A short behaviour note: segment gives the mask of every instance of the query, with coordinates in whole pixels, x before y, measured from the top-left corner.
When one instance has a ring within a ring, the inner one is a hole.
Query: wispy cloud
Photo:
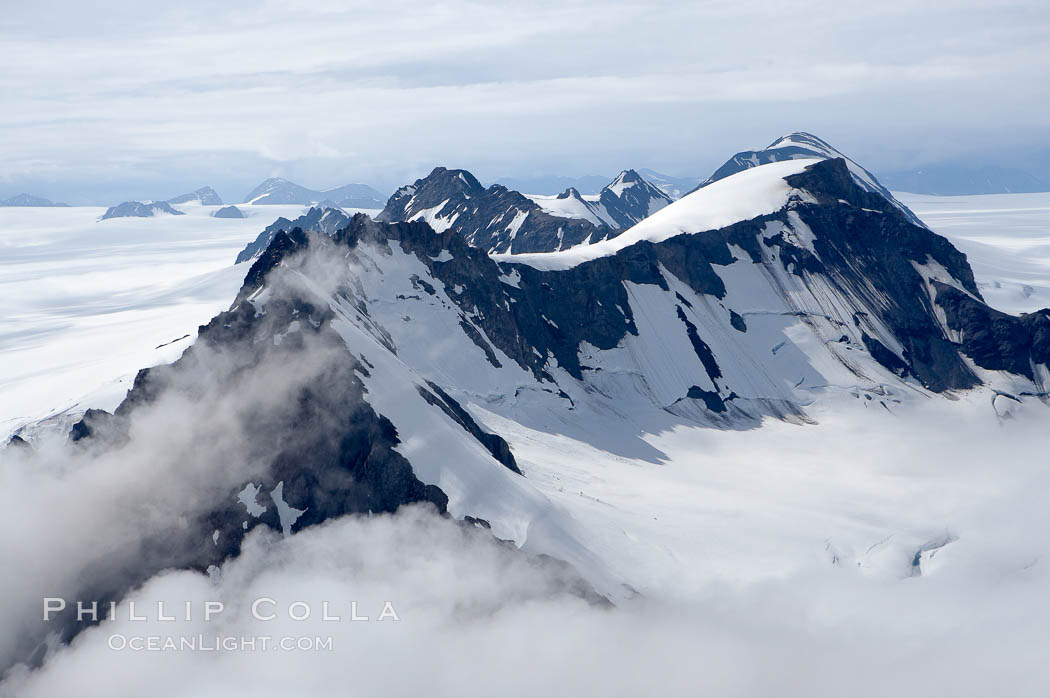
[[[148,12],[125,2],[90,8],[61,3],[11,8],[0,30],[6,108],[0,116],[0,146],[7,182],[62,180],[62,170],[99,169],[132,179],[127,159],[189,163],[205,153],[233,151],[241,165],[253,160],[254,170],[216,185],[242,187],[273,171],[309,177],[316,186],[351,178],[379,178],[391,186],[440,162],[472,167],[489,176],[554,168],[569,174],[648,165],[701,175],[735,149],[766,143],[782,132],[799,128],[816,130],[871,164],[920,146],[972,152],[1016,145],[1046,130],[1050,91],[1044,84],[1050,46],[1050,10],[1004,3],[879,3],[643,3],[613,8],[598,2],[489,4],[460,1],[440,3],[406,2],[295,6],[274,2],[216,6],[191,1]],[[211,179],[203,171],[187,186]]]

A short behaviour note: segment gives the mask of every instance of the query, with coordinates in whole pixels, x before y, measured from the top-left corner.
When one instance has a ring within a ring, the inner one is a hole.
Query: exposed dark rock
[[[429,391],[420,386],[418,390],[421,395],[428,403],[438,407],[479,441],[493,456],[496,460],[515,473],[521,474],[508,444],[503,438],[495,434],[484,431],[461,405],[437,385],[432,382],[428,381]]]
[[[101,431],[114,436],[118,421],[114,414],[98,409],[88,409],[83,415],[81,419],[73,425],[69,433],[69,439],[73,442],[77,442],[94,437]],[[124,435],[123,430],[120,435],[123,440]]]
[[[991,308],[958,289],[935,280],[935,303],[944,309],[948,327],[961,335],[961,350],[979,366],[986,369],[1006,371],[1035,379],[1032,364],[1050,364],[1050,308],[1018,316],[1011,316]]]
[[[862,336],[862,341],[865,347],[875,360],[890,371],[902,377],[909,375],[909,365],[889,349],[880,341],[864,333]]]
[[[726,406],[720,395],[716,392],[708,391],[694,385],[690,387],[687,393],[688,398],[702,400],[707,408],[713,412],[720,413],[726,411]]]
[[[594,242],[610,236],[614,231],[606,226],[597,226],[586,220],[559,217],[546,213],[534,202],[522,194],[497,184],[485,189],[472,174],[464,170],[449,170],[438,166],[429,176],[397,190],[391,197],[376,220],[387,222],[407,221],[428,212],[431,220],[450,220],[454,230],[465,237],[470,244],[492,252],[530,252],[563,249],[587,240]]]
[[[676,310],[679,318],[686,327],[688,337],[697,356],[700,360],[712,381],[722,376],[721,371],[709,346],[700,338],[696,327],[688,318],[679,305]]]

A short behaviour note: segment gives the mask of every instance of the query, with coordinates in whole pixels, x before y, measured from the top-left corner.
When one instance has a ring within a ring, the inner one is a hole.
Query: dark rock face
[[[814,247],[822,262],[815,262],[830,279],[857,297],[866,299],[868,307],[879,308],[879,318],[904,346],[904,355],[900,358],[919,381],[934,391],[972,387],[979,382],[939,327],[921,275],[915,269],[913,263],[924,264],[931,260],[940,264],[979,299],[980,295],[965,256],[943,238],[924,227],[916,226],[891,202],[858,186],[841,159],[824,161],[786,179],[793,186],[804,189],[817,197],[819,203],[798,205],[797,210],[816,236]],[[895,373],[899,367],[883,352],[878,350],[872,355]]]
[[[226,206],[215,211],[212,215],[216,218],[241,219],[245,217],[242,211],[235,206]]]
[[[23,193],[6,199],[0,200],[0,207],[66,207],[69,205],[62,203],[57,203],[45,198]]]
[[[1050,364],[1050,308],[1016,317],[995,310],[956,288],[940,282],[934,282],[936,295],[935,303],[944,309],[948,327],[960,334],[962,351],[980,367],[991,370],[1001,370],[1035,379],[1033,364]]]
[[[87,439],[93,436],[101,430],[104,431],[113,430],[114,424],[115,416],[103,410],[95,409],[88,409],[84,414],[80,420],[73,425],[69,434],[70,441],[75,442]]]
[[[726,411],[726,407],[725,402],[717,392],[705,390],[695,385],[688,389],[686,396],[691,399],[698,399],[703,401],[707,409],[713,412],[721,413]]]
[[[173,204],[182,204],[196,201],[203,205],[215,205],[220,206],[224,203],[217,193],[208,185],[197,190],[169,199],[166,203]]]
[[[124,217],[151,217],[161,213],[172,215],[184,215],[184,213],[173,208],[166,202],[159,202],[145,203],[131,201],[133,202],[126,202],[110,208],[102,215],[101,220]]]
[[[438,407],[486,447],[496,460],[512,471],[520,475],[521,473],[512,454],[508,443],[500,436],[484,431],[461,405],[437,385],[428,381],[429,391],[420,386],[419,391],[422,397],[430,404]]]

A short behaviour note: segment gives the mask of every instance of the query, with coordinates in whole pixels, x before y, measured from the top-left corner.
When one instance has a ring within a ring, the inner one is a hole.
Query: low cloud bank
[[[964,482],[973,471],[999,470],[1003,486],[983,494],[955,522],[957,541],[943,547],[921,576],[872,575],[818,558],[782,577],[741,585],[719,583],[642,595],[615,608],[591,603],[566,590],[571,576],[560,566],[528,558],[486,535],[412,506],[393,516],[347,517],[287,537],[259,528],[248,536],[241,557],[227,562],[216,576],[177,570],[158,575],[131,596],[152,620],[128,621],[124,604],[115,620],[85,631],[69,646],[55,650],[40,670],[16,669],[4,681],[1,696],[107,695],[114,696],[303,695],[433,695],[771,696],[994,695],[1043,695],[1047,684],[1045,657],[1050,621],[1046,496],[1050,475],[1040,455],[1045,442],[1040,418],[980,429],[946,423],[935,434],[901,424],[899,436],[913,447],[893,446],[898,471],[955,468]],[[331,637],[331,651],[136,651],[111,649],[112,636],[196,636]],[[798,429],[801,437],[824,436],[832,456],[851,440],[846,424]],[[160,621],[153,618],[158,599],[180,614],[186,601],[192,601],[194,620]],[[263,597],[275,601],[262,607],[279,617],[263,622],[251,617],[251,603]],[[224,602],[223,614],[207,624],[200,617],[206,600]],[[295,621],[288,607],[298,600],[312,611],[309,620]],[[952,464],[925,448],[950,440]],[[998,434],[1000,461],[988,462],[988,434]],[[400,619],[377,620],[387,601]],[[745,458],[760,456],[761,429]],[[368,621],[349,621],[351,600]],[[321,620],[324,601],[339,621]],[[860,466],[885,454],[859,454]]]

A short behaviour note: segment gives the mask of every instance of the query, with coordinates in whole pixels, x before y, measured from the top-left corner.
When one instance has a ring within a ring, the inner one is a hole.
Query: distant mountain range
[[[947,196],[960,195],[1043,192],[1050,191],[1050,183],[1020,169],[996,165],[977,166],[964,163],[943,163],[910,170],[904,170],[881,173],[878,178],[891,190],[922,194]]]
[[[324,191],[312,190],[282,178],[270,178],[263,182],[245,196],[244,203],[259,205],[296,204],[307,205],[320,203],[338,207],[376,209],[382,208],[385,202],[384,196],[374,188],[364,184],[350,184]]]
[[[0,207],[67,207],[67,204],[53,202],[48,199],[24,193],[0,201]]]

